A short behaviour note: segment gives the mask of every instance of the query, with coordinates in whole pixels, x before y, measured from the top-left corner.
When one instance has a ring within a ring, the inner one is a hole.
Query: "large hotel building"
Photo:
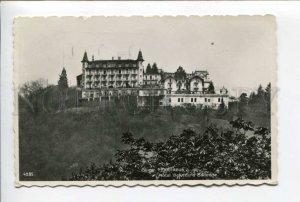
[[[143,56],[140,50],[136,60],[130,59],[113,58],[110,60],[94,60],[93,56],[91,61],[88,58],[87,52],[85,52],[82,61],[82,74],[77,76],[77,85],[81,90],[81,101],[97,101],[110,100],[117,97],[130,95],[132,96],[136,96],[138,105],[141,106],[147,106],[147,99],[150,97],[156,97],[160,106],[182,106],[189,104],[199,106],[208,106],[216,109],[222,102],[228,107],[228,95],[227,91],[224,87],[217,92],[214,90],[212,82],[207,71],[195,71],[189,74],[180,66],[175,73],[171,73],[165,72],[160,69],[156,69],[150,72],[145,70],[143,63],[144,61]]]

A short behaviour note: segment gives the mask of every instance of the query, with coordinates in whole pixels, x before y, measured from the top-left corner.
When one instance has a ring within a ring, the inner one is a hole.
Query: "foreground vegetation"
[[[230,122],[234,130],[230,130],[223,132],[213,127],[208,127],[203,134],[198,134],[191,130],[185,130],[179,135],[173,135],[163,142],[154,143],[147,141],[143,138],[134,138],[131,132],[124,133],[122,137],[122,142],[128,145],[129,149],[119,150],[115,153],[116,162],[97,166],[93,163],[87,168],[76,173],[72,173],[70,180],[89,180],[173,180],[186,180],[197,179],[201,180],[216,179],[267,179],[271,178],[271,143],[270,132],[265,128],[260,127],[256,128],[249,122],[239,119]],[[247,131],[254,131],[254,135],[250,137],[245,135]]]
[[[226,108],[216,110],[196,108],[192,106],[169,108],[151,108],[137,109],[133,99],[128,97],[112,102],[105,102],[97,103],[93,106],[80,106],[76,99],[78,95],[75,88],[60,88],[56,86],[50,86],[44,87],[34,82],[21,89],[19,96],[19,136],[20,180],[66,180],[70,178],[74,180],[83,179],[81,175],[89,169],[102,169],[110,166],[122,164],[119,160],[127,157],[116,151],[131,152],[135,149],[137,142],[141,142],[140,148],[149,143],[152,154],[151,161],[156,161],[161,152],[172,146],[168,142],[179,141],[187,145],[204,141],[206,133],[210,134],[207,141],[212,142],[216,141],[226,146],[227,142],[223,138],[232,138],[232,144],[237,144],[238,138],[245,138],[240,141],[247,141],[247,145],[237,145],[240,149],[236,152],[241,152],[251,146],[250,141],[257,145],[260,140],[259,135],[253,139],[247,134],[240,136],[228,122],[239,117],[265,128],[270,128],[270,110],[266,107],[267,94],[267,90],[262,90],[261,94],[255,94],[249,97],[242,95],[240,99]],[[209,147],[205,147],[209,156],[213,157],[217,153],[210,153]],[[161,172],[147,177],[151,178],[161,176]],[[260,177],[266,178],[270,173],[260,173]],[[136,136],[131,138],[132,142],[124,141],[124,140],[132,135]],[[28,172],[33,172],[33,176],[23,175]],[[104,177],[98,173],[96,178]],[[270,140],[264,138],[263,143]],[[262,171],[266,171],[267,169],[258,168]],[[249,172],[246,177],[251,178]],[[92,166],[85,170],[87,165]],[[203,147],[198,145],[195,149]],[[237,177],[242,178],[241,173]],[[219,173],[217,177],[223,177]],[[113,179],[111,177],[102,179]],[[269,151],[265,150],[264,155]],[[232,156],[233,153],[226,153]],[[262,149],[267,147],[262,145]],[[229,131],[233,132],[230,136]],[[140,166],[145,164],[137,164]]]

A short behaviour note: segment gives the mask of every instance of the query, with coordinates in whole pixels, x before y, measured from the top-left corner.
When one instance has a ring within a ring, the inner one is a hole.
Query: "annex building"
[[[82,61],[82,74],[77,76],[77,85],[81,91],[81,102],[110,100],[113,98],[124,96],[136,96],[138,106],[147,106],[150,98],[156,98],[159,106],[183,106],[189,104],[199,106],[208,106],[216,109],[222,102],[228,107],[228,92],[224,87],[217,92],[215,91],[212,80],[210,80],[208,71],[195,71],[191,73],[186,73],[184,69],[180,65],[176,72],[165,72],[161,69],[156,69],[151,71],[145,70],[143,63],[144,59],[140,50],[136,60],[130,59],[121,59],[121,57],[115,58],[108,60],[94,60],[93,56],[91,61],[88,58],[87,52],[85,52]]]

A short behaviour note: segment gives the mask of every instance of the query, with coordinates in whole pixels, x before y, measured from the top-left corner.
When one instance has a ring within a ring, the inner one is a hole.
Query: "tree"
[[[19,93],[19,102],[25,103],[24,104],[24,106],[27,106],[30,110],[32,113],[36,114],[44,109],[44,100],[46,85],[46,81],[43,79],[38,79],[38,80],[27,82],[23,84],[20,88]]]
[[[60,76],[59,74],[59,77],[58,86],[60,90],[64,90],[68,88],[68,83],[67,74],[65,69],[64,66],[61,74]]]
[[[261,84],[260,84],[257,91],[257,95],[258,99],[260,99],[264,97],[265,91],[263,89]]]
[[[185,80],[186,78],[186,73],[184,69],[183,69],[180,65],[175,73],[175,77],[174,75],[175,79],[176,80]]]
[[[246,112],[248,108],[248,105],[249,99],[246,93],[242,93],[239,98],[238,109],[238,115],[241,116],[245,115]]]
[[[256,96],[255,92],[251,92],[249,96],[249,103],[251,103],[251,104],[255,102],[256,98]]]
[[[242,93],[239,98],[239,102],[245,104],[248,102],[249,98],[248,98],[246,93]]]
[[[265,91],[265,97],[267,101],[270,101],[271,97],[271,83],[269,83],[266,88]]]
[[[213,82],[211,82],[208,87],[207,89],[207,93],[210,94],[215,94],[215,90]]]
[[[60,76],[59,75],[58,88],[60,92],[60,108],[63,110],[65,108],[65,104],[67,96],[68,83],[67,74],[65,69],[64,67]]]
[[[158,68],[156,63],[155,62],[152,66],[152,73],[154,74],[158,74]]]
[[[226,107],[223,99],[222,97],[220,105],[218,107],[218,114],[220,114],[220,115],[225,113],[226,111]]]
[[[151,66],[149,62],[146,68],[146,73],[149,74],[151,73]]]
[[[266,105],[267,113],[270,113],[271,107],[271,83],[269,83],[266,88],[265,91],[265,101]]]
[[[38,80],[27,82],[22,85],[19,92],[22,96],[28,98],[38,93],[45,87],[44,82],[44,80],[42,79],[38,79]]]

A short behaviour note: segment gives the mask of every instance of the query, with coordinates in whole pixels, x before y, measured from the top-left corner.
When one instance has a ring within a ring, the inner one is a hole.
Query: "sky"
[[[260,84],[266,86],[268,82],[274,81],[276,66],[276,27],[275,18],[271,16],[242,16],[186,17],[182,16],[176,17],[168,17],[94,17],[90,18],[76,17],[36,17],[32,18],[22,17],[15,19],[14,28],[14,63],[17,76],[20,84],[41,78],[47,79],[49,84],[56,84],[63,67],[67,70],[69,85],[75,85],[77,76],[82,72],[81,62],[85,49],[90,60],[94,54],[95,60],[116,57],[136,59],[140,49],[143,54],[145,68],[148,63],[157,63],[158,67],[168,72],[175,72],[180,65],[189,73],[196,70],[207,70],[216,87],[224,86],[231,91],[235,89],[254,89]]]

